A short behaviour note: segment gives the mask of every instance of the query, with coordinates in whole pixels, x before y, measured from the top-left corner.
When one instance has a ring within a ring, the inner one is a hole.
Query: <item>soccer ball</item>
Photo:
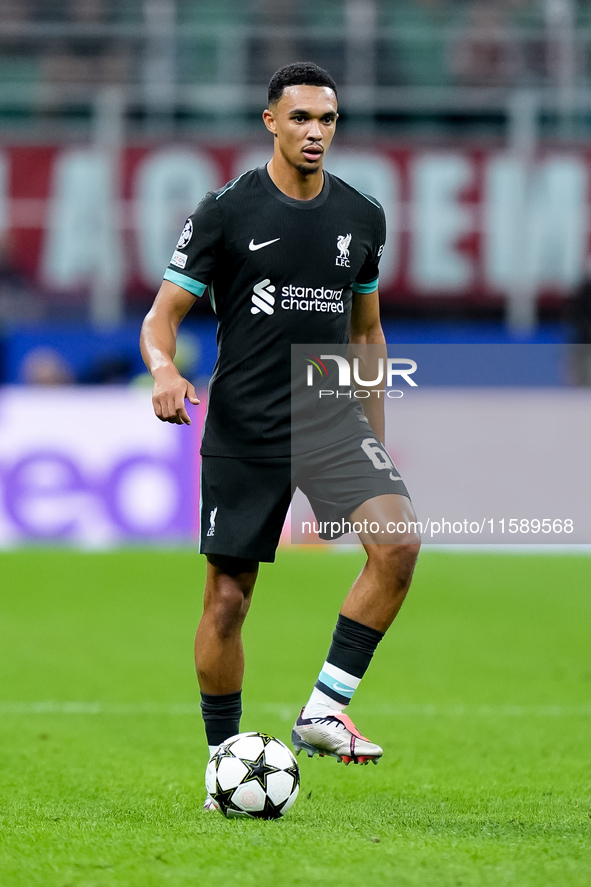
[[[281,741],[265,733],[247,732],[230,737],[219,746],[209,761],[206,769],[205,782],[208,793],[216,802],[220,811],[228,818],[250,818],[275,819],[284,815],[296,800],[299,790],[300,777],[298,765],[289,748]]]

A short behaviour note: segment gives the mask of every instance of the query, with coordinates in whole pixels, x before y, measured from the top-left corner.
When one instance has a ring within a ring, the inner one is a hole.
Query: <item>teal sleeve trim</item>
[[[208,286],[185,275],[171,269],[167,269],[164,275],[164,279],[173,283],[188,291],[193,295],[201,298]]]
[[[357,293],[367,294],[373,292],[377,289],[378,283],[379,278],[377,278],[369,283],[361,284],[363,283],[354,282],[352,285],[352,290]]]

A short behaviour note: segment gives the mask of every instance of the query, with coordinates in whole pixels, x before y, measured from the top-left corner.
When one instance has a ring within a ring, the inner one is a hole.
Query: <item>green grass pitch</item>
[[[333,759],[301,758],[302,791],[290,814],[278,822],[230,821],[202,810],[206,749],[192,664],[193,633],[199,615],[204,560],[190,550],[126,551],[106,554],[37,550],[0,554],[0,887],[89,887],[216,884],[429,887],[591,885],[591,657],[591,559],[584,555],[512,555],[427,551],[422,554],[411,594],[397,622],[384,640],[352,704],[350,713],[362,731],[385,747],[379,767],[344,767]],[[362,563],[361,552],[335,552],[282,550],[275,565],[263,567],[245,634],[247,667],[242,728],[268,731],[287,741],[297,709],[304,703],[326,653],[340,602]]]

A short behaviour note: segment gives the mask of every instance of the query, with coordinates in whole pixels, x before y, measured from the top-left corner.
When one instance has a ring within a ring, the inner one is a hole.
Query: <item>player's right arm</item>
[[[156,416],[162,421],[190,425],[191,421],[185,406],[185,398],[195,405],[199,403],[194,386],[180,375],[173,361],[176,351],[176,342],[179,325],[195,301],[195,297],[186,290],[167,280],[164,280],[153,304],[143,323],[140,338],[140,346],[143,359],[154,380],[154,385],[152,401]]]

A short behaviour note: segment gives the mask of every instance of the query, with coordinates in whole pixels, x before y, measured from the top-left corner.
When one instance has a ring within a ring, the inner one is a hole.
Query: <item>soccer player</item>
[[[279,70],[272,77],[263,121],[274,140],[273,155],[267,165],[245,173],[204,198],[185,225],[155,301],[143,324],[141,341],[143,357],[154,379],[153,406],[159,420],[178,424],[191,423],[184,402],[198,403],[194,387],[178,373],[173,362],[177,329],[194,302],[208,290],[218,321],[218,357],[210,385],[202,449],[202,503],[200,551],[208,556],[204,608],[196,636],[195,659],[209,751],[239,730],[244,663],[241,628],[251,602],[260,561],[272,563],[295,483],[307,494],[319,520],[341,519],[396,524],[401,531],[384,539],[361,533],[368,560],[343,602],[328,654],[309,700],[296,720],[291,737],[296,751],[333,756],[347,763],[377,762],[383,750],[360,733],[345,712],[378,644],[398,612],[409,586],[419,547],[419,537],[409,524],[415,519],[406,488],[384,449],[383,402],[376,397],[343,413],[344,432],[292,466],[290,442],[290,345],[299,343],[368,344],[386,349],[379,316],[378,266],[385,242],[385,217],[380,204],[324,170],[324,157],[330,146],[337,122],[337,89],[329,73],[311,63],[295,63]]]

